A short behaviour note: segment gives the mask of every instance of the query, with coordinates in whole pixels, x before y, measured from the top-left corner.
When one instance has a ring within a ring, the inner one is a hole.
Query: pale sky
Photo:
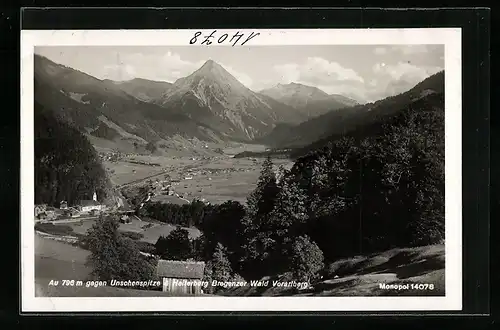
[[[100,79],[125,80],[136,78],[173,82],[177,79],[189,75],[200,67],[206,60],[211,59],[220,64],[246,86],[256,92],[277,84],[294,82],[317,87],[330,94],[341,94],[362,102],[373,101],[403,92],[429,76],[444,69],[444,45],[330,45],[328,46],[262,46],[234,47],[215,46],[211,47],[169,46],[134,47],[128,46],[113,47],[95,46],[56,46],[36,47],[35,53],[42,55],[57,63],[82,71]]]

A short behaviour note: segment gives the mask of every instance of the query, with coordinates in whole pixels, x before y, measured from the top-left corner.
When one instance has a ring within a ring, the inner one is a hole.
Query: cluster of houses
[[[55,220],[59,218],[79,217],[83,215],[87,215],[90,214],[95,215],[105,210],[106,206],[98,201],[95,191],[91,200],[83,200],[79,201],[76,205],[70,207],[66,201],[61,201],[59,204],[59,208],[48,206],[45,204],[35,205],[35,218],[41,220]]]
[[[104,152],[99,154],[100,159],[103,160],[112,162],[116,162],[122,159],[123,157],[124,156],[120,153],[118,152]]]

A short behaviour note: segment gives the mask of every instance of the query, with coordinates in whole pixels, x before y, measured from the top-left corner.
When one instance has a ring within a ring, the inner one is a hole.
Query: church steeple
[[[97,203],[97,195],[95,191],[93,194],[93,201],[96,201]]]

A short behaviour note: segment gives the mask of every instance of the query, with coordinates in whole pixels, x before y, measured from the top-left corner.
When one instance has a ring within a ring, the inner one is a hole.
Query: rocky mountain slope
[[[243,140],[249,140],[270,132],[276,124],[281,122],[298,123],[304,120],[302,116],[285,105],[269,97],[260,95],[250,90],[225,70],[222,66],[209,59],[202,67],[187,77],[179,79],[173,84],[173,88],[166,92],[163,97],[162,106],[172,113],[182,113],[194,120],[205,123],[211,128],[230,139]]]

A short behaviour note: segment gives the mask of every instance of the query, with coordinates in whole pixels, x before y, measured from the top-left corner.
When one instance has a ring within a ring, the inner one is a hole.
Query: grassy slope
[[[88,288],[84,286],[78,287],[47,286],[47,281],[39,281],[35,280],[36,294],[37,297],[154,297],[173,296],[175,295],[160,291],[153,291],[130,289],[125,289],[114,287],[101,287],[97,288],[91,287]]]
[[[321,281],[315,284],[312,289],[302,291],[300,294],[289,289],[274,287],[259,288],[243,287],[228,290],[226,295],[235,296],[286,296],[290,295],[311,296],[378,296],[391,295],[420,296],[427,295],[440,296],[444,295],[445,282],[444,277],[445,255],[444,244],[414,248],[395,249],[367,256],[360,256],[337,261],[327,266],[327,273]],[[379,288],[379,283],[401,283],[434,284],[435,289],[431,291],[404,290],[406,291],[383,290]]]

